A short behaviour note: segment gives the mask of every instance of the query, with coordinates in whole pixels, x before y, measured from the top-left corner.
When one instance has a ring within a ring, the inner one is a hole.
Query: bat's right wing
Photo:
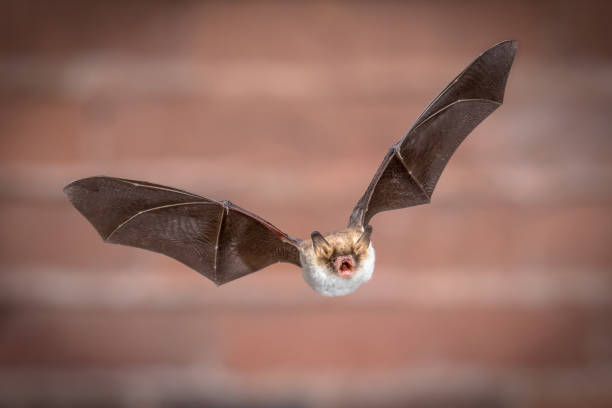
[[[428,106],[405,136],[389,150],[373,179],[354,209],[349,221],[349,226],[355,227],[366,226],[375,214],[382,211],[402,208],[429,202],[436,184],[443,170],[454,151],[470,132],[502,103],[507,79],[516,51],[516,41],[505,41],[494,46],[483,53],[450,83]]]
[[[107,177],[93,177],[75,181],[63,189],[77,210],[88,219],[106,242],[138,247],[165,254],[178,260],[220,285],[258,270],[276,262],[287,262],[300,266],[298,240],[284,233],[263,219],[227,201],[216,201],[180,190],[146,182]]]

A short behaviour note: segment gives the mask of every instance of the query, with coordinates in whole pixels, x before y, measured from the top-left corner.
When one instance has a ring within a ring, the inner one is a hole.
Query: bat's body
[[[68,185],[64,190],[73,204],[92,224],[107,242],[129,245],[163,253],[184,263],[220,285],[254,272],[276,262],[287,262],[302,267],[304,280],[318,293],[328,296],[347,295],[371,278],[374,268],[375,256],[370,237],[372,229],[368,222],[378,212],[428,203],[441,173],[454,151],[470,132],[502,103],[507,78],[515,55],[516,43],[511,40],[495,45],[482,54],[450,83],[423,112],[405,136],[391,147],[370,184],[352,212],[346,229],[323,235],[315,230],[309,240],[300,240],[285,233],[261,218],[227,201],[218,201],[173,188],[145,182],[107,177],[95,177],[78,180]]]

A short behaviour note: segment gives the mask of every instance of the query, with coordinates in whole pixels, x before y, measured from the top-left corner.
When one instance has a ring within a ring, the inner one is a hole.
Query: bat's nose
[[[336,271],[340,276],[345,277],[349,277],[353,275],[354,269],[354,259],[352,255],[346,256],[337,256],[334,260],[334,266]]]

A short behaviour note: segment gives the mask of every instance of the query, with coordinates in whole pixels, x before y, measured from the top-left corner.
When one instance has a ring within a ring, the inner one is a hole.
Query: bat
[[[310,239],[302,240],[285,233],[267,221],[229,201],[219,201],[174,188],[146,182],[110,177],[94,177],[77,180],[63,188],[72,204],[93,226],[106,242],[137,247],[165,254],[192,268],[220,286],[277,262],[290,263],[302,268],[303,278],[312,289],[325,296],[339,296],[351,293],[370,279],[374,271],[375,253],[372,244],[370,219],[379,212],[429,203],[438,179],[453,153],[472,130],[502,104],[507,80],[517,47],[516,41],[504,41],[490,48],[479,56],[463,71],[430,103],[405,135],[389,149],[371,182],[351,213],[347,228],[324,234],[314,230]]]

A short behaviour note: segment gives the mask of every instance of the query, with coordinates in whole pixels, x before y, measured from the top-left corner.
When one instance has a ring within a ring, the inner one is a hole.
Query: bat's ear
[[[370,244],[370,240],[373,229],[371,225],[367,225],[364,230],[364,231],[360,237],[357,242],[357,245],[365,247],[366,249],[368,248]]]
[[[326,240],[320,232],[314,231],[311,235],[314,250],[316,255],[320,257],[325,257],[329,258],[332,253],[332,248],[328,241]]]

